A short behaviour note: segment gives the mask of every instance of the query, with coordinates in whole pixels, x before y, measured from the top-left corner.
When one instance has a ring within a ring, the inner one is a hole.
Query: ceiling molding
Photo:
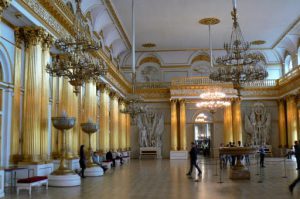
[[[131,44],[128,38],[129,38],[127,33],[124,28],[115,10],[116,10],[113,5],[111,1],[112,0],[104,0],[104,2],[109,12],[109,13],[111,16],[116,25],[118,30],[120,31],[120,35],[122,36],[125,41],[126,44],[129,49],[131,49]]]

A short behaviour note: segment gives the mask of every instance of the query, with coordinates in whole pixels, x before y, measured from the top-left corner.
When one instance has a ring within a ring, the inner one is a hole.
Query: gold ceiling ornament
[[[210,56],[209,55],[201,54],[199,55],[198,55],[192,59],[191,64],[193,64],[195,62],[199,61],[203,61],[210,62]]]
[[[224,48],[226,51],[226,55],[216,58],[217,67],[213,67],[209,78],[215,81],[228,82],[232,82],[233,86],[237,91],[237,96],[240,97],[243,84],[247,82],[251,82],[265,79],[268,75],[268,74],[265,68],[266,62],[264,55],[260,52],[254,52],[250,50],[251,43],[245,41],[240,28],[237,18],[237,13],[236,0],[233,0],[233,10],[231,14],[233,21],[233,26],[231,35],[231,39],[229,43],[224,43]]]
[[[266,41],[262,40],[255,40],[250,43],[253,45],[262,45],[266,43]]]
[[[147,48],[152,48],[156,47],[156,44],[154,43],[149,43],[151,42],[142,44],[142,47]]]
[[[158,58],[154,57],[146,57],[142,59],[139,63],[139,65],[141,65],[145,63],[149,63],[150,62],[155,63],[159,65],[161,65],[160,60]]]
[[[200,24],[205,25],[215,25],[220,23],[220,20],[218,18],[212,17],[208,17],[210,18],[204,18],[200,20],[199,21]]]
[[[98,81],[101,76],[106,75],[107,71],[107,68],[103,60],[97,59],[90,55],[92,53],[100,49],[102,44],[91,39],[89,30],[88,25],[86,20],[82,14],[81,10],[80,5],[81,0],[76,0],[77,7],[75,19],[74,24],[74,32],[77,34],[73,37],[69,36],[64,38],[60,38],[56,40],[54,44],[56,48],[63,52],[63,56],[57,55],[55,59],[53,59],[52,64],[47,64],[46,71],[52,76],[68,78],[71,85],[74,86],[74,93],[78,94],[82,85],[86,82],[91,80]]]

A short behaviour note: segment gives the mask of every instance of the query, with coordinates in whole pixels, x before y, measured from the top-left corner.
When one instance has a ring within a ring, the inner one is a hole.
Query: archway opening
[[[201,112],[195,117],[194,126],[194,142],[196,143],[197,149],[198,154],[205,156],[209,156],[210,154],[211,143],[212,125],[212,117],[207,113]]]

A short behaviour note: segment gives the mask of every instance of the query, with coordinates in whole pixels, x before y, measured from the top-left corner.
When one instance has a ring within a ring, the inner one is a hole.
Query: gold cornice
[[[127,46],[130,50],[131,47],[131,44],[128,38],[128,36],[124,28],[123,27],[123,26],[117,15],[114,7],[111,1],[112,0],[104,0],[105,3],[108,10],[117,26],[119,31],[120,31],[122,36],[125,40],[125,42]]]

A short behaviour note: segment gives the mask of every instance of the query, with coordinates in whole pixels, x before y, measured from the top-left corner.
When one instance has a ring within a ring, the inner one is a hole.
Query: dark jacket
[[[191,161],[196,161],[197,159],[197,151],[196,147],[192,147],[189,153],[190,155]]]
[[[86,157],[83,149],[81,149],[80,152],[80,157],[79,164],[80,162],[80,167],[84,169],[86,168]]]

